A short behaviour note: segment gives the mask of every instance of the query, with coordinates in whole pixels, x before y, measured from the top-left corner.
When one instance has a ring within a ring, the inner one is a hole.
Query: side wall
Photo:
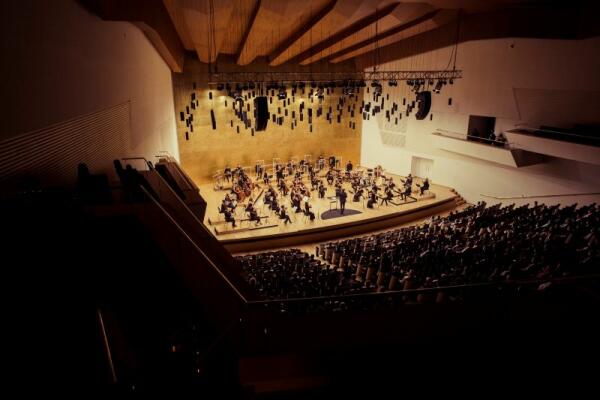
[[[574,123],[600,123],[600,80],[597,73],[600,68],[600,39],[595,38],[578,41],[527,39],[500,39],[465,42],[458,46],[457,69],[463,70],[464,78],[444,87],[440,94],[432,94],[432,119],[417,121],[413,114],[392,127],[381,115],[363,122],[361,157],[363,165],[370,166],[380,164],[392,172],[405,175],[411,172],[412,156],[434,159],[430,178],[435,182],[455,188],[470,202],[485,200],[489,202],[498,201],[481,195],[509,196],[583,193],[588,192],[600,192],[600,166],[554,158],[545,163],[517,169],[444,151],[434,146],[430,133],[440,129],[466,134],[470,115],[496,116],[496,133],[519,125],[532,126],[546,125],[569,128]],[[385,64],[381,69],[443,69],[448,67],[452,48],[448,47]],[[404,97],[410,102],[415,96],[402,81],[397,88],[384,87],[384,93],[390,92],[390,100],[401,104]],[[600,196],[561,197],[530,199],[551,203],[556,202],[565,203],[599,201]],[[404,137],[405,146],[401,147],[385,145],[382,140],[388,131]],[[365,101],[372,100],[371,95],[365,93]],[[453,105],[447,104],[451,96]]]
[[[77,162],[88,162],[95,171],[101,170],[110,171],[113,158],[137,156],[153,160],[158,151],[167,151],[177,158],[178,154],[173,107],[171,72],[152,45],[140,30],[130,23],[103,21],[90,13],[73,0],[25,0],[7,2],[3,7],[1,22],[1,51],[4,58],[0,68],[4,77],[2,94],[3,128],[0,134],[0,151],[3,162],[2,181],[17,180],[23,175],[33,176],[44,182],[72,182],[75,175]]]

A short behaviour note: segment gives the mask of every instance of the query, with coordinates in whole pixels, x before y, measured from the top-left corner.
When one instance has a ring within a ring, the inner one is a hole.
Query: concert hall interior
[[[0,206],[7,287],[3,325],[11,337],[4,343],[16,353],[5,365],[24,380],[17,390],[111,396],[139,393],[212,398],[291,399],[392,396],[414,391],[487,395],[494,389],[513,394],[567,387],[571,395],[588,393],[596,381],[594,365],[599,355],[600,271],[600,32],[598,1],[582,0],[6,0],[1,12],[3,128],[0,132]]]

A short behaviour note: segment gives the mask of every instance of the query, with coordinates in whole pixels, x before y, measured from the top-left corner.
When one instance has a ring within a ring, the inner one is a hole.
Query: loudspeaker
[[[255,128],[256,131],[265,131],[269,120],[269,114],[268,110],[267,97],[264,96],[254,97],[254,107],[256,112],[256,116],[255,121],[256,121]]]
[[[415,115],[417,120],[421,120],[425,119],[429,112],[431,107],[431,92],[429,91],[418,92],[417,96],[418,110]]]

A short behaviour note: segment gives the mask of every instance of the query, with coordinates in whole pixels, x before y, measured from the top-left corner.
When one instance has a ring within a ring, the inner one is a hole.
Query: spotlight
[[[452,86],[453,82],[453,79],[452,78],[449,80],[449,84],[451,84]]]
[[[371,87],[375,87],[374,88],[379,86],[380,88],[381,84],[378,82],[380,81],[374,80],[373,82],[372,80]]]
[[[414,83],[413,80],[407,80],[407,85],[409,86],[413,86]]]
[[[217,84],[217,89],[218,91],[222,91],[224,89],[224,85],[222,83],[218,83],[220,84]]]
[[[394,87],[397,86],[397,81],[395,80],[390,80],[389,82],[388,80],[388,84],[390,87]]]
[[[312,87],[313,89],[317,87],[317,86],[316,82],[312,81],[311,81],[310,85],[311,89]]]
[[[432,79],[429,80],[429,85],[433,85],[434,84],[434,80]]]
[[[441,92],[441,87],[442,89],[443,84],[441,80],[438,80],[438,81],[433,91],[438,94]]]
[[[363,80],[362,79],[359,83],[359,86],[364,88],[365,86],[366,88],[366,82]]]

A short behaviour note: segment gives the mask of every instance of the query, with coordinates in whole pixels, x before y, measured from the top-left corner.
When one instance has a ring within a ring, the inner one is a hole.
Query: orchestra
[[[325,199],[328,190],[324,182],[331,186],[340,205],[340,214],[345,209],[346,197],[351,196],[353,202],[367,201],[362,206],[371,209],[376,205],[397,205],[393,199],[397,197],[403,201],[410,199],[416,200],[412,195],[413,178],[411,174],[400,180],[401,184],[397,185],[393,178],[386,175],[380,164],[372,168],[356,168],[349,159],[342,170],[338,166],[340,161],[336,156],[325,157],[321,154],[313,164],[303,159],[298,162],[291,158],[286,164],[275,158],[272,167],[267,168],[262,161],[257,161],[254,168],[256,174],[254,180],[246,171],[247,167],[238,166],[234,168],[226,166],[223,170],[221,181],[231,182],[231,192],[226,193],[218,211],[224,215],[225,221],[236,227],[236,208],[241,205],[248,218],[237,219],[255,222],[257,227],[261,224],[261,217],[255,203],[262,197],[263,210],[266,208],[276,214],[285,224],[292,223],[287,207],[292,209],[294,214],[303,213],[311,222],[317,218],[311,203],[312,198]],[[430,181],[426,178],[417,186],[421,196],[430,189]],[[344,187],[347,183],[351,189],[348,194]],[[222,185],[215,185],[215,189],[224,189]],[[256,189],[264,189],[257,193]],[[270,184],[274,178],[274,184]]]

